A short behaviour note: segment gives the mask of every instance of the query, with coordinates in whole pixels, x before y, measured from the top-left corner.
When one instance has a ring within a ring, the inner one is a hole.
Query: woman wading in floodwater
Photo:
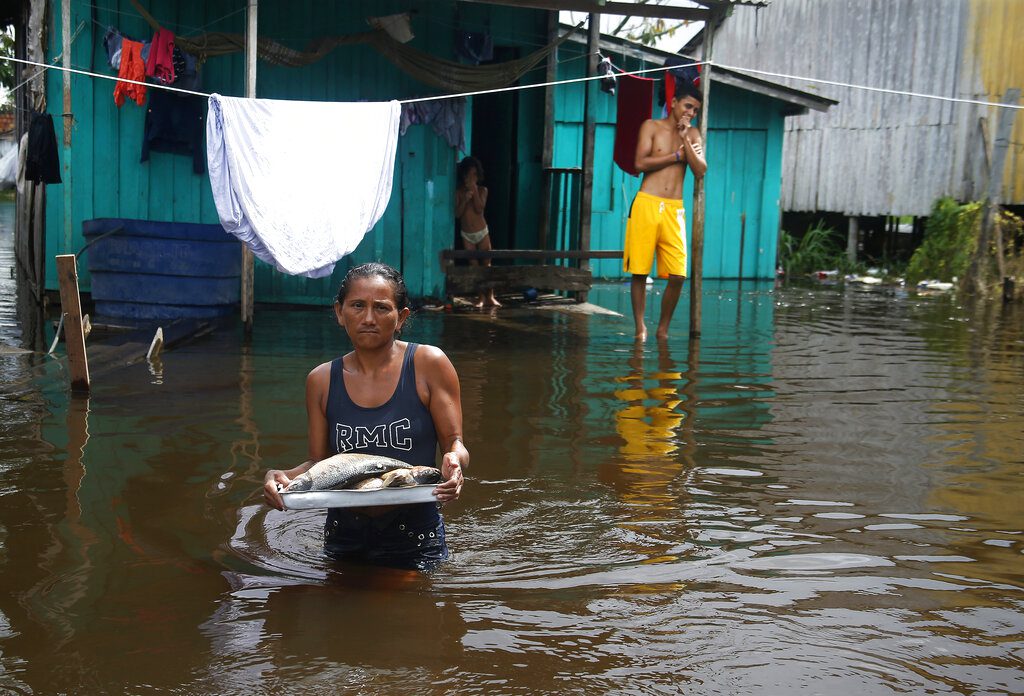
[[[396,270],[382,263],[369,263],[351,269],[341,284],[334,306],[338,323],[344,328],[354,347],[352,352],[313,368],[306,380],[309,461],[287,471],[271,470],[265,475],[264,498],[272,508],[284,509],[276,484],[284,485],[319,461],[340,452],[356,452],[390,457],[414,465],[434,466],[439,444],[443,447],[441,470],[443,480],[435,490],[439,504],[458,499],[464,482],[462,470],[469,462],[469,454],[462,441],[462,411],[459,378],[451,362],[439,348],[397,340],[410,313],[406,283]],[[328,509],[324,548],[335,557],[405,568],[429,569],[448,558],[443,521],[435,502],[410,505]]]

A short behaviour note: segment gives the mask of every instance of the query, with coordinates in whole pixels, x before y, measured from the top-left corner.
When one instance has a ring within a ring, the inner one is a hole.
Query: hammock
[[[347,36],[325,37],[313,40],[304,51],[295,50],[268,38],[257,38],[257,54],[260,59],[272,64],[290,67],[302,67],[323,59],[338,46],[367,44],[402,71],[424,84],[452,92],[469,92],[506,87],[514,83],[524,74],[545,59],[569,37],[571,31],[551,43],[519,59],[494,64],[474,66],[440,58],[397,41],[381,29]],[[175,36],[176,46],[202,59],[245,51],[244,35],[219,32],[212,32],[188,37]],[[135,0],[131,3],[155,31],[162,26]]]

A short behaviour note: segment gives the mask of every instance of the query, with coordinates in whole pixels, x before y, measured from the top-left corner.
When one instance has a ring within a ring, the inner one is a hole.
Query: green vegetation
[[[0,60],[0,112],[10,112],[14,107],[13,94],[12,90],[14,86],[15,65],[12,61]],[[0,31],[0,56],[7,57],[14,57],[15,50],[15,40],[12,26]]]
[[[937,200],[926,223],[923,242],[913,254],[907,268],[907,283],[914,284],[925,279],[950,281],[954,278],[964,278],[977,245],[977,240],[980,230],[982,207],[980,203],[974,202],[962,205],[948,197]]]
[[[983,248],[979,248],[986,206],[981,202],[958,203],[950,198],[942,198],[936,202],[926,223],[923,242],[914,253],[907,268],[907,283],[914,284],[925,279],[948,281],[958,280],[961,292],[986,296],[1000,296],[1003,277],[1016,278],[1019,286],[1024,275],[1024,220],[1010,212],[997,207],[992,224]]]
[[[787,277],[791,277],[828,269],[836,269],[842,274],[862,271],[861,264],[851,264],[842,245],[834,229],[826,226],[820,220],[815,226],[808,229],[803,237],[798,240],[786,231],[782,232],[779,262],[783,268]]]

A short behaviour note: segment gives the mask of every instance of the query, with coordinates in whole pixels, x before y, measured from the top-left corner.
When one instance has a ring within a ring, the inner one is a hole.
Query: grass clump
[[[842,274],[862,271],[862,264],[851,263],[848,258],[843,243],[838,237],[834,229],[819,221],[799,239],[785,231],[782,231],[779,262],[787,277],[807,274],[822,270],[836,269]]]

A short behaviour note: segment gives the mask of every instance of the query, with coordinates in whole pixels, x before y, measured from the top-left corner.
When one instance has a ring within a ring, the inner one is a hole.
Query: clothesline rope
[[[712,62],[713,67],[717,66],[724,69],[775,77],[816,83],[895,95],[934,99],[943,101],[1015,109],[1024,109],[1024,105],[1007,104],[980,100],[952,97],[884,88],[861,85],[766,71],[748,68],[743,68]]]
[[[830,85],[896,95],[931,99],[955,103],[971,104],[999,108],[1024,109],[1024,105],[1016,104],[1007,104],[983,100],[952,97],[861,85],[734,66],[708,61],[696,61],[692,63],[621,72],[617,75],[638,75],[689,67],[707,65],[734,71]],[[475,96],[606,79],[607,75],[595,75],[584,77],[476,91],[397,100],[402,104]],[[2,60],[104,79],[142,85],[149,88],[165,90],[209,98],[209,93],[177,88],[171,86],[139,81],[135,81],[104,74],[5,56],[0,56]]]
[[[132,80],[109,75],[72,68],[66,68],[62,66],[43,63],[5,56],[0,56],[0,60],[4,60],[12,62],[35,66],[45,69],[49,69],[68,72],[76,74],[132,84],[142,85],[151,88],[162,89],[170,91],[205,97],[209,98],[210,94],[191,90],[187,90],[159,84]]]

